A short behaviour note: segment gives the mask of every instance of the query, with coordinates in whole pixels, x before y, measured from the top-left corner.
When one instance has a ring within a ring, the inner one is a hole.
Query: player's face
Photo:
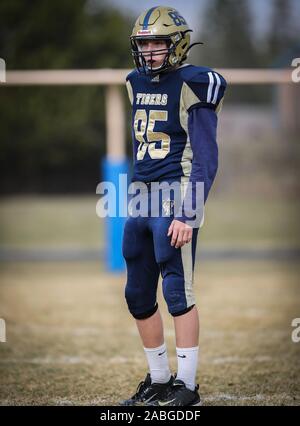
[[[146,61],[147,65],[153,69],[159,68],[163,63],[165,59],[167,52],[167,45],[166,41],[162,40],[142,40],[138,42],[139,51],[140,50],[143,54],[143,56]],[[158,51],[157,53],[153,53],[153,51]],[[152,52],[152,58],[151,55],[151,50]]]

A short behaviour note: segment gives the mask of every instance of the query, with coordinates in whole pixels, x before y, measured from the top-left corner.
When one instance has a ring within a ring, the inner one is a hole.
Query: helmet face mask
[[[131,42],[132,54],[134,61],[136,67],[139,72],[145,74],[157,74],[170,68],[175,66],[177,62],[176,59],[174,62],[174,54],[176,47],[172,40],[170,36],[159,36],[155,37],[131,37]],[[166,43],[166,47],[152,50],[148,50],[144,51],[142,48],[142,43],[150,41],[160,41]],[[155,59],[159,56],[164,54],[165,57],[161,64],[157,67],[153,67],[153,63]],[[173,56],[173,63],[172,61]]]
[[[178,66],[187,58],[187,53],[190,47],[190,34],[191,30],[188,26],[184,18],[174,9],[170,7],[164,7],[160,6],[151,8],[139,16],[135,24],[130,38],[132,55],[136,68],[140,73],[147,74],[157,74],[169,70]],[[160,48],[152,50],[143,50],[140,42],[152,41],[166,41],[167,47],[163,49]],[[165,57],[162,63],[156,67],[153,66],[153,61],[157,55],[160,55],[165,52]]]

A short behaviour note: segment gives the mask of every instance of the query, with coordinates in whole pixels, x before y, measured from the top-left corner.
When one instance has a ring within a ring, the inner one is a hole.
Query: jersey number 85
[[[164,111],[152,110],[149,111],[149,119],[148,119],[146,110],[138,109],[136,112],[134,119],[134,130],[136,139],[140,142],[137,152],[137,160],[143,160],[147,150],[148,149],[149,156],[153,159],[161,159],[165,158],[170,151],[170,136],[165,133],[161,132],[154,132],[155,121],[168,121],[168,111]],[[161,148],[156,147],[156,142],[161,142]],[[147,139],[145,141],[145,134]]]

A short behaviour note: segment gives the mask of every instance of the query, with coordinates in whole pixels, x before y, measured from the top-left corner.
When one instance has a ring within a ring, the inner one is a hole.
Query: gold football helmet
[[[188,52],[192,46],[199,43],[190,44],[190,32],[192,32],[185,20],[178,11],[171,7],[158,6],[150,9],[141,14],[136,21],[130,38],[133,58],[138,71],[147,74],[156,74],[171,68],[179,66],[186,60]],[[162,40],[166,41],[167,49],[153,50],[147,53],[147,57],[151,59],[149,63],[152,63],[152,58],[153,54],[166,53],[165,61],[157,68],[153,69],[152,66],[147,65],[144,54],[141,49],[141,40]]]

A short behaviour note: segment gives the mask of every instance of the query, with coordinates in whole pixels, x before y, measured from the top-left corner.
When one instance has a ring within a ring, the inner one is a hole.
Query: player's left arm
[[[192,168],[189,180],[190,191],[187,191],[184,201],[184,215],[179,220],[186,223],[187,221],[196,219],[194,210],[190,211],[192,207],[195,207],[196,214],[202,218],[204,205],[206,202],[218,169],[218,156],[217,133],[217,126],[218,120],[216,112],[212,109],[197,106],[190,110],[188,120],[188,127],[191,147],[193,154]],[[202,185],[200,193],[197,193],[197,186],[200,182]]]
[[[226,81],[222,76],[214,72],[210,72],[194,76],[195,77],[183,85],[183,97],[184,106],[188,114],[188,130],[193,157],[191,174],[189,180],[189,187],[184,200],[183,206],[184,208],[182,216],[176,218],[170,226],[168,235],[172,235],[171,244],[178,248],[191,241],[192,237],[192,226],[187,225],[189,221],[193,221],[194,226],[198,227],[198,221],[202,218],[204,211],[204,205],[206,201],[217,172],[218,166],[217,125],[218,120],[217,115],[221,108],[226,87]],[[203,190],[199,197],[197,189],[197,182],[203,183]]]
[[[190,186],[185,198],[183,215],[172,221],[168,235],[172,235],[171,245],[176,244],[176,249],[191,241],[193,227],[188,225],[188,221],[196,221],[197,215],[202,217],[204,204],[206,201],[211,187],[216,175],[218,167],[218,148],[216,139],[217,125],[217,117],[216,113],[213,109],[196,106],[190,110],[188,118],[188,128],[193,156],[192,168],[189,183]],[[197,182],[202,182],[204,192],[198,196],[197,187]],[[189,211],[189,207],[196,207],[193,211]],[[194,213],[195,209],[197,213]]]

